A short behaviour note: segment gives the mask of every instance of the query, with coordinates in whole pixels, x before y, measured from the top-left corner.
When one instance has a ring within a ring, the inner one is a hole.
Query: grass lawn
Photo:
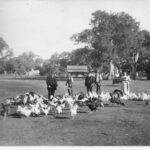
[[[46,82],[43,80],[0,80],[0,98],[2,102],[4,98],[16,96],[18,94],[23,94],[30,91],[33,91],[40,94],[47,96]],[[131,81],[131,92],[140,93],[144,91],[148,91],[146,92],[150,93],[150,81],[142,80],[144,81]],[[84,85],[84,80],[75,80],[73,88],[74,94],[76,94],[82,91],[82,92],[86,93],[86,89]],[[118,84],[113,85],[112,82],[113,81],[103,81],[102,90],[102,91],[107,92],[111,92],[115,89],[117,88],[120,89],[120,85]],[[58,83],[58,87],[56,92],[56,96],[57,94],[62,95],[66,93],[67,93],[67,88],[64,81],[59,81]]]
[[[51,146],[55,145],[59,146],[63,145],[68,146],[110,146],[114,145],[119,146],[129,146],[134,145],[136,146],[141,145],[143,146],[150,145],[150,106],[145,106],[145,102],[126,101],[124,107],[115,105],[108,103],[104,109],[99,109],[98,112],[90,113],[90,111],[87,107],[79,108],[78,114],[74,120],[71,120],[69,110],[66,108],[63,113],[59,116],[54,116],[50,114],[46,117],[42,116],[38,117],[21,118],[11,115],[4,121],[0,115],[0,145],[7,146],[38,146],[42,145],[47,146]],[[0,80],[0,101],[4,102],[5,98],[10,97],[16,96],[18,94],[23,94],[29,91],[34,91],[37,93],[47,96],[46,84],[44,80]],[[150,81],[131,81],[131,91],[136,93],[146,91],[150,94]],[[104,81],[103,83],[102,90],[105,92],[111,92],[115,89],[120,87],[120,85],[112,85],[112,81]],[[85,94],[86,91],[83,80],[75,81],[74,86],[74,93],[84,92]],[[66,93],[67,89],[64,82],[61,81],[57,83],[59,85],[56,93],[61,95]]]

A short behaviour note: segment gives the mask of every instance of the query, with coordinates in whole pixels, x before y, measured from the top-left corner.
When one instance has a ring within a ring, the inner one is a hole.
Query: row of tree
[[[94,50],[91,54],[91,59],[95,59],[94,60],[91,65],[94,67],[98,67],[100,66],[104,69],[106,64],[109,64],[111,60],[117,67],[118,67],[120,71],[128,71],[131,75],[134,80],[135,80],[137,71],[143,71],[147,73],[148,79],[149,77],[149,62],[150,56],[149,58],[150,50],[150,34],[148,31],[144,30],[140,30],[140,27],[138,22],[128,14],[124,13],[125,12],[117,13],[108,13],[104,11],[97,11],[92,14],[92,18],[90,22],[91,27],[90,29],[86,29],[80,33],[76,34],[74,34],[71,38],[76,42],[89,44],[87,45]]]
[[[111,61],[116,66],[117,66],[120,72],[126,71],[129,72],[132,78],[136,80],[137,73],[142,74],[146,74],[148,79],[150,79],[150,32],[146,30],[141,30],[139,22],[138,22],[128,14],[123,12],[119,13],[108,13],[104,11],[97,11],[92,13],[92,17],[90,21],[90,28],[86,29],[79,33],[77,33],[71,36],[71,40],[72,40],[76,43],[84,43],[85,47],[73,50],[70,52],[64,52],[60,54],[56,53],[53,54],[50,59],[43,61],[38,57],[32,53],[24,53],[17,57],[10,57],[12,54],[9,48],[9,53],[5,53],[8,59],[5,61],[1,58],[2,62],[5,62],[5,70],[8,72],[12,72],[23,73],[30,70],[31,68],[35,68],[40,70],[40,74],[43,75],[50,71],[57,72],[55,73],[60,74],[66,71],[66,65],[86,65],[90,68],[96,69],[100,69],[104,73],[109,73],[110,63]],[[0,47],[0,53],[6,49],[8,50],[8,46],[1,38]]]
[[[25,74],[33,69],[39,69],[41,66],[43,62],[43,60],[38,56],[32,52],[25,52],[20,55],[16,57],[14,57],[12,49],[10,49],[6,42],[2,39],[4,38],[0,38],[0,73],[3,74],[16,74],[20,75]]]
[[[50,71],[53,67],[57,69],[57,73],[59,69],[66,68],[66,65],[70,64],[77,65],[88,65],[89,68],[100,69],[104,73],[108,73],[110,68],[110,62],[117,66],[120,72],[120,74],[125,71],[129,73],[134,80],[137,74],[141,75],[146,74],[148,80],[150,77],[150,32],[146,30],[140,30],[140,24],[133,18],[130,15],[123,12],[119,13],[108,13],[104,11],[97,11],[92,14],[92,18],[90,22],[90,29],[86,29],[79,33],[73,35],[70,39],[78,43],[84,43],[86,46],[83,48],[76,49],[69,53],[65,52],[61,54],[55,53],[48,61],[44,63],[43,69],[49,66]]]

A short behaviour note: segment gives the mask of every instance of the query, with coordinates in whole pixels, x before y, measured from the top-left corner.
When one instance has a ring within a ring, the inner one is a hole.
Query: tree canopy
[[[72,36],[71,39],[78,43],[86,43],[90,48],[94,49],[91,54],[93,57],[95,61],[94,62],[94,67],[103,66],[103,64],[108,63],[112,60],[117,66],[121,68],[122,67],[124,62],[130,62],[130,64],[134,67],[131,67],[131,72],[135,69],[135,65],[137,61],[135,61],[135,57],[137,57],[138,53],[142,50],[143,36],[140,31],[139,22],[138,22],[128,14],[123,12],[119,13],[108,13],[104,11],[98,11],[92,13],[92,18],[90,21],[90,29],[86,29],[79,33]]]

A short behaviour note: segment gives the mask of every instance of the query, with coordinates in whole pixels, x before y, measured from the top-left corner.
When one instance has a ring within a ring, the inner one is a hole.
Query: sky
[[[64,51],[70,51],[77,48],[84,46],[82,45],[76,45],[70,38],[74,33],[78,33],[87,28],[90,28],[89,24],[91,18],[91,14],[97,10],[104,10],[108,12],[121,12],[123,11],[130,14],[136,21],[140,22],[140,28],[150,31],[150,0],[0,0],[0,36],[6,41],[10,48],[12,48],[15,56],[17,56],[26,51],[32,51],[36,54],[40,56],[44,59],[48,59],[52,54],[56,52],[60,53]]]

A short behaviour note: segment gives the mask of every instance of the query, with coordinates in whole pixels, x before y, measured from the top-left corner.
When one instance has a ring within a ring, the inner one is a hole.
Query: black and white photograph
[[[35,148],[39,146],[47,148],[70,148],[93,148],[97,146],[97,148],[117,147],[121,148],[125,147],[134,147],[138,148],[150,146],[150,0],[0,0],[0,148],[5,148],[18,147],[22,148],[31,147]]]

